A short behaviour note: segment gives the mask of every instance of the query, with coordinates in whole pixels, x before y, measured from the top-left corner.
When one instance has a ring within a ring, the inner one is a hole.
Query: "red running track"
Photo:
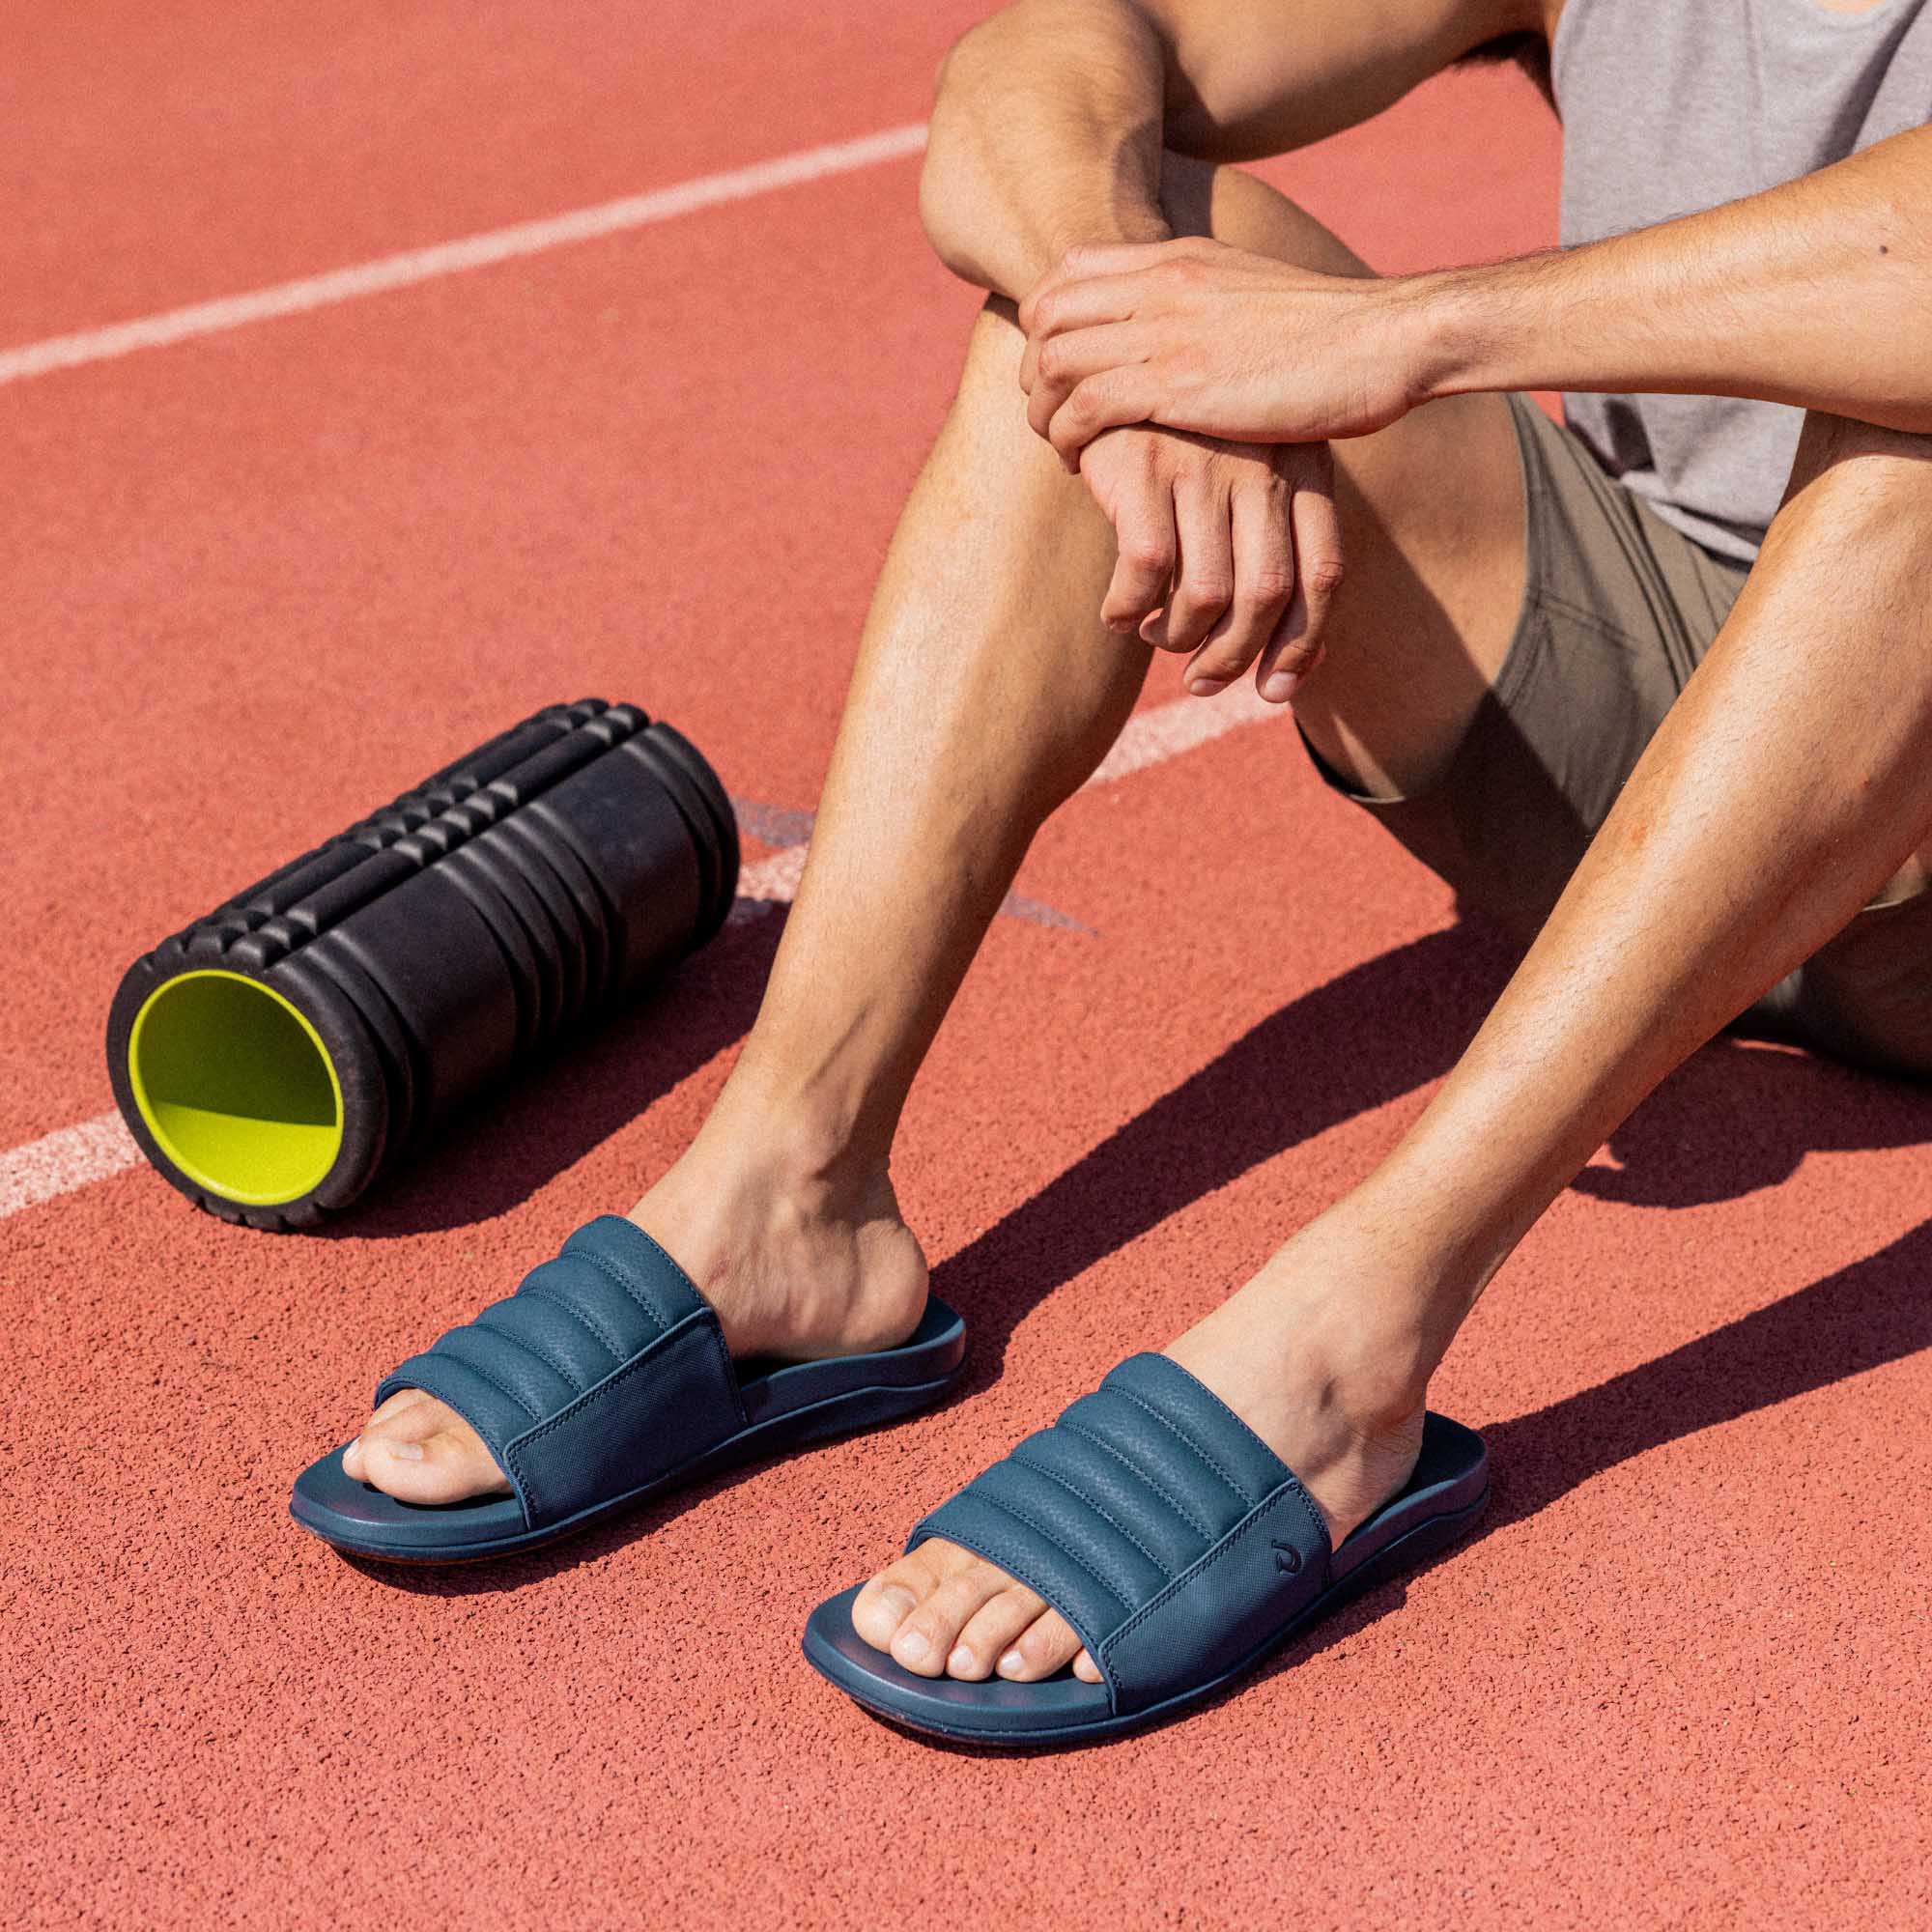
[[[0,1629],[6,1633],[0,1894],[32,1926],[1903,1926],[1926,1921],[1924,1418],[1932,1400],[1932,1104],[1925,1094],[1775,1048],[1718,1043],[1666,1086],[1563,1198],[1481,1305],[1436,1398],[1491,1434],[1499,1496],[1480,1539],[1301,1642],[1243,1693],[1182,1724],[1101,1750],[1017,1761],[936,1751],[865,1719],[796,1659],[806,1610],[889,1553],[915,1517],[1133,1348],[1184,1325],[1385,1150],[1473,1028],[1508,961],[1377,829],[1325,795],[1280,724],[1254,724],[1075,801],[1037,843],[1020,890],[1092,930],[1002,920],[913,1101],[900,1189],[977,1340],[968,1392],[937,1414],[699,1492],[545,1559],[441,1579],[362,1573],[298,1534],[282,1514],[290,1476],[355,1422],[377,1373],[512,1283],[582,1217],[628,1203],[694,1130],[753,1011],[776,921],[734,931],[649,1007],[495,1107],[354,1222],[324,1237],[269,1239],[198,1218],[146,1171],[127,1170],[1,1220]],[[156,935],[533,704],[588,691],[639,699],[696,737],[737,792],[786,809],[812,805],[869,581],[945,397],[973,301],[923,251],[905,159],[490,269],[4,387],[8,829],[0,874],[12,941],[0,969],[0,1150],[101,1113],[100,1019],[120,967]],[[913,122],[965,7],[707,5],[99,5],[0,22],[13,163],[0,173],[0,348],[138,317]],[[1520,250],[1550,235],[1555,129],[1523,84],[1494,72],[1437,83],[1364,130],[1268,170],[1385,268]]]

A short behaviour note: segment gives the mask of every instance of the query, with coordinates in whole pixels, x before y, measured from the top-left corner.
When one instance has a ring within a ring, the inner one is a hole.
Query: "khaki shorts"
[[[1525,945],[1535,935],[1658,725],[1715,638],[1748,570],[1706,552],[1601,469],[1582,444],[1524,396],[1508,396],[1520,459],[1526,507],[1526,583],[1515,633],[1497,676],[1444,775],[1421,794],[1392,800],[1357,794],[1308,746],[1325,781],[1378,817],[1403,845],[1455,888],[1461,900],[1499,921]],[[1735,1022],[1733,1032],[1795,1040],[1883,1070],[1932,1077],[1932,892],[1872,905]]]

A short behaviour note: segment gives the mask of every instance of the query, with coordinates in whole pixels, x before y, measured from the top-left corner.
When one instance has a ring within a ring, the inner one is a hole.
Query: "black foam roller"
[[[735,819],[719,779],[688,740],[635,707],[591,699],[547,708],[428,778],[383,809],[228,900],[133,963],[121,980],[107,1022],[109,1070],[122,1115],[151,1163],[196,1204],[226,1218],[274,1230],[307,1226],[344,1208],[433,1139],[468,1100],[643,988],[655,975],[715,935],[734,897],[740,858]]]

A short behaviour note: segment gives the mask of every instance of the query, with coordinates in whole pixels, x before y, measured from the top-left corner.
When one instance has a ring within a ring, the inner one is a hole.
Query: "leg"
[[[1932,632],[1918,593],[1932,542],[1932,440],[1815,415],[1808,419],[1792,480],[1760,559],[1710,653],[1659,730],[1513,981],[1453,1073],[1393,1155],[1350,1202],[1402,1203],[1408,1264],[1431,1286],[1403,1319],[1416,1339],[1405,1377],[1416,1392],[1473,1299],[1527,1229],[1608,1133],[1667,1072],[1754,999],[1841,932],[1889,880],[1915,877],[1932,822],[1923,766],[1932,743]]]
[[[1914,875],[1932,825],[1924,763],[1932,749],[1932,628],[1918,593],[1932,550],[1932,440],[1813,416],[1781,514],[1717,642],[1660,728],[1518,973],[1463,1059],[1394,1152],[1357,1188],[1295,1236],[1253,1281],[1168,1351],[1208,1380],[1308,1479],[1338,1541],[1386,1494],[1370,1453],[1324,1458],[1323,1408],[1352,1417],[1368,1442],[1396,1443],[1419,1425],[1428,1379],[1485,1284],[1580,1165],[1653,1087],[1717,1030],[1855,920],[1886,882]],[[1307,1465],[1282,1447],[1297,1430],[1314,1442]],[[1298,1399],[1302,1413],[1274,1422],[1285,1395]]]
[[[918,1065],[1039,822],[1098,764],[1133,707],[1151,653],[1104,631],[1096,613],[1113,564],[1111,533],[1084,492],[1026,427],[1016,374],[1023,341],[1008,308],[993,303],[976,324],[957,397],[901,520],[872,604],[804,874],[757,1019],[717,1105],[690,1150],[633,1210],[715,1303],[734,1353],[832,1354],[896,1343],[916,1324],[926,1294],[924,1257],[899,1216],[886,1166],[894,1126]],[[403,1392],[378,1412],[349,1461],[350,1473],[411,1501],[443,1501],[506,1486],[487,1451],[463,1420],[420,1392]]]
[[[1022,340],[1004,304],[992,303],[977,323],[956,402],[900,524],[871,609],[804,878],[757,1021],[716,1108],[691,1149],[633,1210],[717,1305],[736,1353],[833,1354],[897,1341],[916,1323],[926,1289],[923,1256],[898,1215],[886,1167],[893,1132],[919,1064],[1039,822],[1091,774],[1133,707],[1151,654],[1103,629],[1096,617],[1114,561],[1113,536],[1081,484],[1027,428],[1017,374]],[[1521,578],[1521,507],[1512,435],[1500,400],[1477,396],[1441,403],[1342,451],[1341,499],[1351,576],[1337,610],[1307,728],[1364,778],[1416,783],[1453,750],[1507,642]],[[469,1425],[427,1396],[406,1391],[373,1420],[348,1461],[351,1474],[411,1500],[440,1502],[504,1485]],[[1178,161],[1171,170],[1170,216],[1318,266],[1360,272],[1360,265],[1308,216],[1248,176]],[[1348,728],[1336,695],[1359,687]],[[1445,494],[1435,479],[1454,470],[1464,488]]]

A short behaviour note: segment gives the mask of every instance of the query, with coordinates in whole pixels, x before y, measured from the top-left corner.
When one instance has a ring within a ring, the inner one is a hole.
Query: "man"
[[[1464,1057],[1387,1160],[1188,1334],[1159,1343],[1296,1474],[1335,1546],[1412,1483],[1429,1378],[1482,1288],[1559,1190],[1657,1081],[1735,1018],[1914,1077],[1932,1070],[1932,5],[1913,0],[1023,0],[966,36],[944,65],[921,196],[927,233],[950,267],[989,291],[948,422],[905,510],[869,617],[807,867],[757,1022],[705,1128],[633,1211],[710,1299],[734,1356],[830,1357],[901,1343],[926,1303],[925,1259],[897,1210],[886,1164],[906,1091],[1037,826],[1094,769],[1128,716],[1155,650],[1178,653],[1202,702],[1246,674],[1293,712],[1321,773],[1461,891],[1534,944]],[[1481,269],[1379,281],[1308,213],[1226,163],[1291,149],[1365,119],[1455,61],[1501,51],[1536,68],[1565,123],[1564,252]],[[1099,1682],[1101,1671],[1059,1605],[987,1557],[937,1534],[878,1575],[850,1611],[857,1636],[919,1679]],[[347,1455],[352,1476],[418,1504],[503,1491],[499,1466],[461,1415],[409,1390],[385,1403]],[[1521,400],[1529,387],[1569,391],[1567,432]]]

